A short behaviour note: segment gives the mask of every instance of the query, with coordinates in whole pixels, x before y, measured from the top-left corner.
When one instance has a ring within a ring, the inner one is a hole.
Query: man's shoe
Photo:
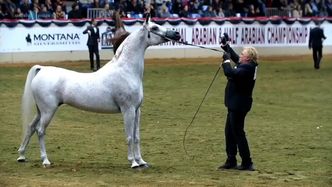
[[[249,171],[255,171],[254,165],[253,164],[243,165],[242,164],[238,166],[237,167],[238,170]]]
[[[219,170],[228,169],[236,169],[237,167],[237,163],[235,162],[230,162],[226,161],[225,164],[222,165],[218,167]]]

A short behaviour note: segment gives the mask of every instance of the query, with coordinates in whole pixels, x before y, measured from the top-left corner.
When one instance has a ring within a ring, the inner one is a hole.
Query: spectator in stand
[[[183,10],[180,11],[179,16],[180,17],[186,18],[190,17],[190,14],[188,5],[184,5],[184,6]]]
[[[113,14],[113,10],[114,10],[116,5],[114,1],[115,0],[99,0],[99,5],[100,7],[104,7],[106,10],[106,5],[108,5],[108,8],[110,11],[111,9]],[[110,17],[113,17],[111,16],[114,14],[110,15]]]
[[[216,15],[216,17],[225,17],[224,11],[223,11],[222,7],[219,7],[216,11],[215,9]]]
[[[38,14],[38,18],[41,19],[53,19],[53,17],[52,12],[48,11],[47,8],[44,4],[41,4],[41,10]]]
[[[27,14],[28,16],[30,9],[31,11],[33,7],[29,0],[22,0],[20,6],[20,8],[23,14]]]
[[[332,15],[332,0],[326,0],[326,8],[327,16],[331,17]]]
[[[212,3],[212,7],[216,10],[217,10],[221,7],[223,7],[223,1],[221,0],[213,0]]]
[[[45,7],[47,8],[47,12],[48,10],[52,15],[54,11],[53,5],[51,0],[45,0]]]
[[[34,5],[33,10],[30,10],[28,15],[28,19],[30,20],[34,20],[38,19],[38,16],[39,10],[37,6],[35,6]]]
[[[265,3],[266,7],[270,8],[274,6],[272,5],[274,1],[275,0],[265,0]]]
[[[309,17],[314,16],[314,11],[313,11],[311,6],[309,2],[308,2],[304,4],[306,5],[305,6],[303,16],[305,17]]]
[[[17,7],[14,13],[14,18],[17,19],[27,19],[28,17],[29,16],[25,15],[22,13],[20,8],[18,7]]]
[[[203,10],[203,15],[201,16],[206,17],[216,17],[216,15],[215,11],[214,11],[212,6],[208,5],[206,5],[202,7],[204,7],[206,6],[206,10]]]
[[[253,4],[250,4],[249,7],[249,9],[247,13],[247,17],[257,17],[258,15],[258,13],[257,13],[255,8]]]
[[[92,7],[95,8],[101,8],[99,1],[100,0],[93,0]]]
[[[115,10],[111,9],[110,4],[109,5],[108,3],[104,5],[105,15],[103,15],[107,18],[111,18],[114,13],[114,11]]]
[[[290,4],[291,12],[292,17],[297,18],[302,17],[302,8],[300,2],[299,4],[299,0],[295,0]]]
[[[62,9],[61,5],[57,5],[56,10],[53,14],[53,18],[56,19],[65,19],[66,17],[65,13]]]
[[[67,13],[67,8],[65,3],[61,0],[56,0],[55,5],[54,3],[55,7],[54,9],[56,10],[58,5],[60,5],[62,10],[66,15]]]
[[[325,8],[327,8],[323,5],[323,1],[321,0],[314,0],[315,3],[318,9],[317,17],[318,16],[326,16],[326,13]]]
[[[151,18],[156,17],[156,11],[154,7],[154,4],[150,3],[151,4],[147,3],[145,5],[144,11],[144,15],[147,15],[145,14],[150,13],[150,16],[153,17]]]
[[[284,10],[288,9],[288,1],[286,0],[276,0],[272,2],[272,7],[277,8],[279,9],[277,10]]]
[[[8,18],[7,15],[8,17],[7,9],[5,5],[5,4],[4,0],[0,0],[0,19],[7,19]]]
[[[3,12],[1,6],[0,8],[0,19],[6,19],[6,14]]]
[[[171,17],[171,15],[167,6],[166,7],[166,3],[164,3],[161,8],[161,12],[160,12],[156,15],[160,15],[158,17],[162,18],[166,18]]]
[[[257,7],[258,11],[257,9],[258,15],[259,16],[266,16],[266,4],[261,0],[257,0]]]
[[[318,5],[315,0],[309,0],[309,2],[308,3],[310,7],[312,12],[311,11],[312,16],[318,16],[319,14],[319,9]]]
[[[190,13],[195,14],[200,14],[202,13],[201,9],[202,5],[199,0],[190,0],[189,5],[189,9]]]
[[[131,1],[127,3],[127,7],[124,7],[127,9],[125,9],[128,15],[129,13],[130,17],[138,17],[140,16],[138,15],[143,13],[143,6],[139,1],[135,0],[129,0]]]
[[[175,14],[179,15],[181,10],[183,9],[183,8],[181,0],[172,0],[172,6],[171,10],[172,8],[172,13]]]
[[[78,3],[74,2],[72,5],[72,9],[73,10],[69,11],[68,15],[68,19],[79,19],[83,18],[81,12],[80,8],[79,7]]]
[[[161,12],[161,8],[163,3],[163,0],[154,0],[154,5],[156,16],[158,16],[158,12]]]
[[[234,10],[236,13],[241,15],[241,17],[246,17],[248,12],[248,9],[244,1],[245,0],[236,0],[234,4],[234,8],[235,6]]]
[[[11,0],[4,0],[5,6],[6,9],[8,14],[8,18],[10,19],[14,18],[14,15],[16,8],[15,2],[14,4]]]
[[[225,11],[224,10],[225,17],[234,17],[236,14],[233,8],[233,4],[230,2],[225,6],[228,8],[224,9]]]

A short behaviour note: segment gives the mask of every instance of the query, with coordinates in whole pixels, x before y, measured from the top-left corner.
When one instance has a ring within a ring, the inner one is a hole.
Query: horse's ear
[[[150,13],[147,13],[146,15],[146,19],[144,23],[144,25],[147,25],[149,23],[150,19]]]

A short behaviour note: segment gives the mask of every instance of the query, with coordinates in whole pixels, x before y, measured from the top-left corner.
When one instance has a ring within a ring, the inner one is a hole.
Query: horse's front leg
[[[137,163],[141,166],[147,167],[148,166],[147,162],[145,162],[142,158],[140,148],[140,114],[141,116],[140,106],[136,111],[135,119],[134,138],[134,157]]]
[[[123,113],[125,129],[126,137],[127,135],[128,151],[128,159],[131,163],[131,167],[134,168],[138,167],[139,165],[136,161],[134,157],[134,149],[133,145],[134,137],[134,128],[135,122],[134,124],[135,116],[135,108],[131,107],[131,108],[124,110],[122,108]]]
[[[40,120],[40,116],[38,113],[33,120],[26,128],[24,133],[25,133],[21,144],[19,150],[18,148],[19,158],[16,160],[19,162],[25,162],[26,160],[25,153],[27,146],[29,143],[31,137],[34,133],[36,129],[36,125],[39,121]]]

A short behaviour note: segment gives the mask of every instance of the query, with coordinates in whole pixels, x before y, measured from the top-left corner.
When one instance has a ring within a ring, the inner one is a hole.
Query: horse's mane
[[[121,28],[124,30],[125,30],[123,23],[120,17],[120,15],[118,11],[115,11],[112,16],[112,18],[115,22],[115,29],[117,30]]]
[[[112,39],[111,38],[111,42],[113,46],[113,51],[115,55],[116,51],[122,42],[127,38],[130,33],[125,30],[123,23],[120,17],[120,15],[118,11],[115,11],[112,17],[115,22],[114,35]]]

